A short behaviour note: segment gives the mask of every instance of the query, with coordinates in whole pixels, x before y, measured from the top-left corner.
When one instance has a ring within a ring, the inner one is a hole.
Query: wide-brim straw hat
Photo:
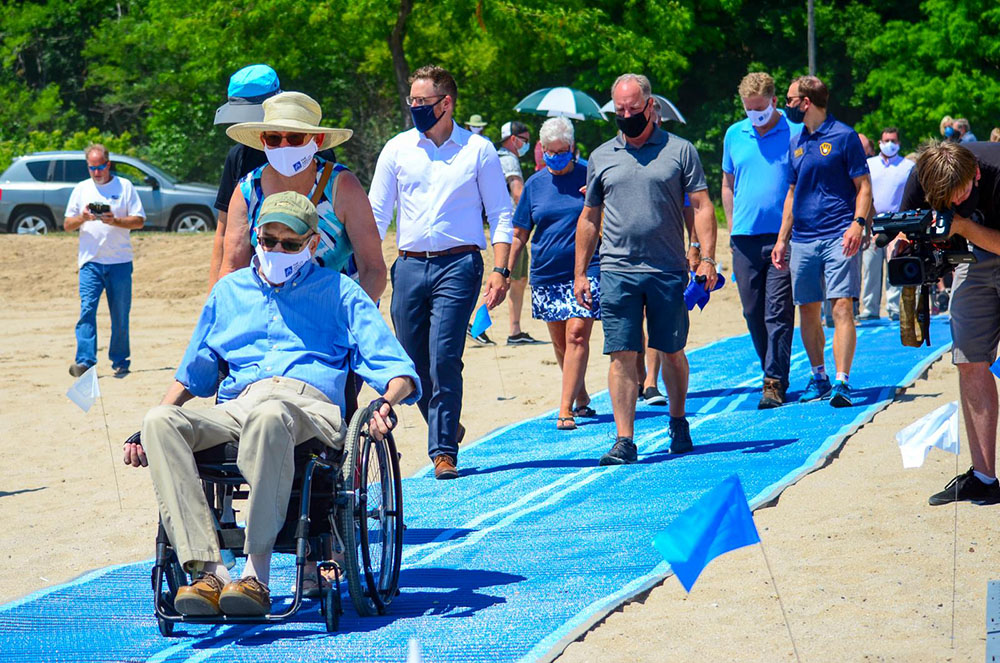
[[[324,135],[324,139],[319,149],[328,149],[344,143],[354,134],[350,129],[326,127],[321,126],[322,114],[319,104],[308,95],[298,92],[283,92],[263,101],[264,119],[260,122],[248,122],[232,125],[226,131],[227,135],[234,140],[255,149],[263,150],[264,146],[260,138],[260,133],[268,131],[295,132]]]

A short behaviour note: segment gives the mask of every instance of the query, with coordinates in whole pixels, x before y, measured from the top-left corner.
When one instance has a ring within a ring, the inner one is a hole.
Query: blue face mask
[[[433,104],[428,104],[421,106],[410,107],[411,115],[414,125],[421,133],[425,133],[436,125],[444,114],[436,115],[434,110],[434,106],[443,101],[444,97]]]
[[[785,105],[784,111],[787,119],[794,123],[800,123],[804,122],[805,112],[801,107],[792,107]]]
[[[553,155],[549,155],[548,153],[543,153],[543,158],[547,166],[553,171],[560,171],[566,168],[573,158],[573,155],[571,151],[567,151]]]
[[[527,153],[529,149],[529,144],[527,141],[523,141],[517,152],[519,157],[524,157]]]
[[[949,126],[947,127],[946,127],[944,131],[944,135],[946,138],[950,138],[954,135],[955,131],[953,127]]]

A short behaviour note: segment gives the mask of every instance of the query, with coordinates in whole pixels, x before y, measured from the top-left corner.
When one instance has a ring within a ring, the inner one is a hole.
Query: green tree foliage
[[[353,128],[356,134],[337,154],[367,182],[384,141],[409,123],[399,95],[407,71],[432,62],[452,70],[459,84],[458,121],[478,112],[490,122],[485,134],[498,141],[501,123],[516,118],[537,129],[543,118],[514,113],[515,102],[538,88],[569,84],[605,103],[612,80],[625,70],[647,73],[656,91],[675,101],[689,122],[667,128],[696,142],[715,193],[719,186],[722,138],[728,125],[745,117],[735,89],[747,71],[766,70],[776,78],[780,105],[790,79],[806,71],[806,0],[565,0],[411,0],[255,0],[251,2],[152,0],[40,0],[33,2],[11,0],[0,8],[0,168],[19,151],[60,148],[98,135],[117,150],[133,151],[186,179],[216,182],[229,142],[222,127],[212,125],[216,107],[224,102],[229,75],[247,64],[264,62],[278,70],[283,89],[304,91],[320,101],[328,124]],[[993,0],[888,0],[880,4],[849,0],[816,0],[818,72],[832,90],[831,112],[872,136],[887,123],[901,126],[908,149],[935,132],[941,115],[966,116],[983,139],[999,114],[1000,9]],[[577,122],[577,138],[589,151],[615,134],[611,122]],[[395,64],[390,36],[396,27],[398,36]]]

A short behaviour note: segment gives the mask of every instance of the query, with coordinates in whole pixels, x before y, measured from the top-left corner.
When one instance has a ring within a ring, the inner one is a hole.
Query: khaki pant
[[[186,409],[176,406],[157,406],[149,411],[143,421],[142,437],[163,524],[182,565],[192,561],[219,562],[221,557],[213,520],[198,475],[193,453],[225,443],[239,442],[237,465],[250,487],[246,519],[245,554],[265,554],[271,552],[276,537],[284,522],[294,474],[294,447],[315,437],[333,448],[342,448],[344,432],[340,408],[314,387],[294,379],[274,377],[251,384],[235,399],[207,410]]]

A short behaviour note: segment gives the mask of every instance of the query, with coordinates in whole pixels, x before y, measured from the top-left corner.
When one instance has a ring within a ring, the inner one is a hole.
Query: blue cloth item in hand
[[[706,306],[710,298],[710,292],[705,290],[704,282],[699,282],[694,272],[690,272],[691,278],[685,290],[684,295],[685,302],[688,310],[692,310],[696,304],[701,310]],[[726,281],[722,273],[718,273],[718,279],[712,291],[718,290],[723,287]]]
[[[488,329],[493,324],[486,305],[482,304],[476,312],[470,332],[471,336],[477,337]]]

